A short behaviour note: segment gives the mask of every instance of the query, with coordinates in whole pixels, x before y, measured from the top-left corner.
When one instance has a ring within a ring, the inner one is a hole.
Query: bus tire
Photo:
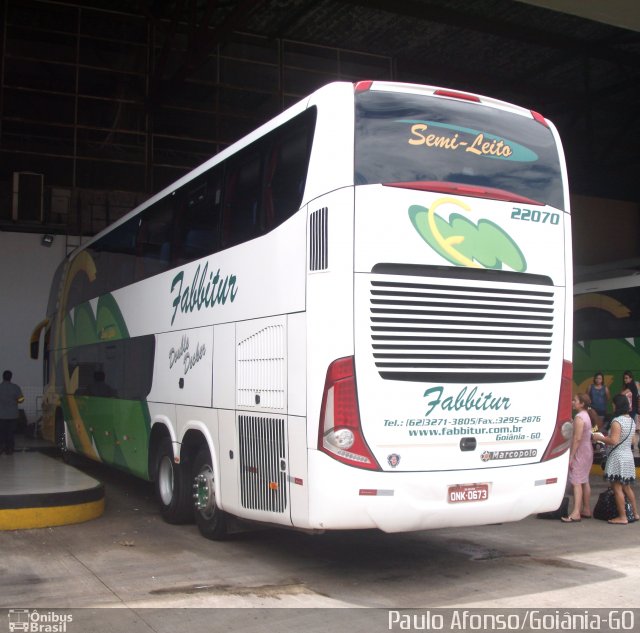
[[[214,473],[209,448],[203,445],[199,450],[196,456],[193,467],[193,494],[195,505],[195,520],[201,534],[205,537],[212,540],[222,540],[227,536],[226,513],[219,508],[216,502]]]
[[[167,523],[174,524],[188,523],[192,520],[191,485],[188,466],[174,463],[173,447],[170,439],[166,437],[160,441],[157,454],[155,478],[155,488],[160,507],[160,512],[163,518]]]

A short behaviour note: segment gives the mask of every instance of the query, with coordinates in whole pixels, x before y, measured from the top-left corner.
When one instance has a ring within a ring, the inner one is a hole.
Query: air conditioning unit
[[[43,222],[43,193],[44,175],[30,172],[13,172],[13,194],[12,219],[17,222]]]

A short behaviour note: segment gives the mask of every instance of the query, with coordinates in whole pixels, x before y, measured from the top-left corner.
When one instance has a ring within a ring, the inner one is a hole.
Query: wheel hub
[[[167,455],[161,461],[159,470],[158,481],[159,490],[161,499],[164,505],[167,506],[171,503],[174,492],[174,480],[173,465],[171,460]]]
[[[215,490],[213,477],[213,473],[210,469],[206,469],[195,477],[193,487],[194,494],[193,495],[195,508],[205,515],[209,515],[215,510]]]

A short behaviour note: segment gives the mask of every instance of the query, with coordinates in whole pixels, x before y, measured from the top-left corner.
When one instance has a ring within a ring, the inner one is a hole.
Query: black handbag
[[[618,511],[615,501],[615,497],[613,489],[609,488],[600,494],[592,513],[594,518],[607,521],[618,516]],[[630,502],[625,498],[625,513],[629,523],[634,522],[635,520]]]

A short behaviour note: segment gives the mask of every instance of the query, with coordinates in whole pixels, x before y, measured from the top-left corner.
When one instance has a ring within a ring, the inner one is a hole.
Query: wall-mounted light
[[[54,236],[50,234],[44,234],[41,239],[41,245],[46,247],[50,247],[52,244],[54,240]]]

